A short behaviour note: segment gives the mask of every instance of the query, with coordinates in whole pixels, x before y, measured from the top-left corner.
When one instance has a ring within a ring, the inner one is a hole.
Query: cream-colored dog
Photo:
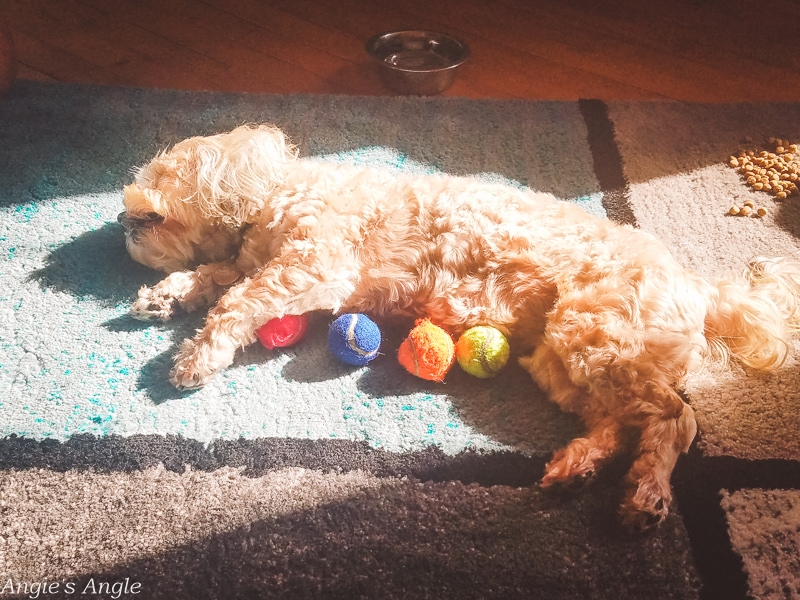
[[[693,413],[676,392],[688,372],[708,357],[732,356],[754,369],[773,369],[785,361],[790,334],[799,327],[800,265],[784,260],[756,259],[742,275],[709,282],[682,268],[659,241],[647,233],[599,218],[548,195],[464,177],[399,175],[373,169],[300,158],[279,129],[264,125],[183,141],[142,167],[124,193],[125,212],[120,215],[130,255],[137,261],[170,274],[155,286],[142,288],[131,310],[136,318],[167,320],[178,310],[188,311],[212,305],[204,327],[178,351],[170,381],[180,389],[197,389],[233,362],[236,351],[254,342],[257,328],[273,318],[317,311],[350,311],[381,315],[427,316],[456,336],[473,325],[490,324],[505,332],[535,381],[562,409],[579,414],[588,426],[587,436],[575,440],[548,463],[542,486],[587,479],[620,448],[623,429],[640,432],[622,511],[623,522],[640,530],[657,524],[666,516],[671,497],[670,476],[679,454],[687,450],[697,431]]]

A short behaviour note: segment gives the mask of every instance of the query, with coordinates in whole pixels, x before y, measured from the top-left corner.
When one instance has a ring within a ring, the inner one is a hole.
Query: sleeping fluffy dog
[[[175,312],[211,307],[203,328],[180,346],[170,377],[179,389],[198,389],[233,361],[237,350],[255,342],[257,329],[272,318],[318,311],[364,312],[376,316],[427,316],[455,336],[478,323],[503,330],[536,384],[565,410],[581,415],[588,433],[554,455],[540,484],[545,487],[586,479],[621,448],[624,430],[639,433],[621,512],[623,522],[636,530],[658,525],[667,514],[671,498],[670,477],[679,454],[687,450],[697,431],[693,412],[677,393],[687,373],[708,358],[733,358],[756,370],[778,368],[787,356],[790,335],[800,327],[800,264],[782,259],[756,259],[740,274],[708,281],[682,268],[658,240],[642,231],[598,218],[549,195],[465,177],[400,175],[379,170],[300,158],[279,128],[263,125],[240,127],[226,134],[186,139],[142,167],[124,191],[125,212],[120,215],[129,253],[136,261],[169,274],[157,286],[141,288],[130,312],[139,319],[168,320]]]

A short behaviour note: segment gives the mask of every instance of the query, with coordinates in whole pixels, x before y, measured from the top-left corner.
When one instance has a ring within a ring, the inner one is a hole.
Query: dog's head
[[[124,199],[125,211],[119,215],[118,220],[125,230],[126,245],[129,253],[134,260],[157,270],[168,273],[194,267],[200,264],[222,261],[235,256],[241,243],[241,233],[239,229],[226,226],[218,222],[209,222],[188,203],[171,205],[158,189],[144,188],[135,183],[124,188]]]
[[[296,150],[288,143],[280,130],[267,124],[256,127],[243,126],[226,133],[213,136],[190,138],[161,153],[136,172],[134,183],[124,188],[124,212],[117,217],[125,230],[127,249],[134,260],[161,271],[170,272],[195,267],[200,264],[225,260],[235,257],[241,244],[244,227],[262,217],[271,196],[281,185],[289,166],[296,157]]]

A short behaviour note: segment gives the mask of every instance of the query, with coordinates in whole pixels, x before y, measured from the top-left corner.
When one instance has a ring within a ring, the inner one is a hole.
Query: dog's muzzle
[[[133,220],[128,217],[126,212],[124,211],[118,214],[117,220],[120,225],[122,225],[126,232],[132,230],[134,226]]]

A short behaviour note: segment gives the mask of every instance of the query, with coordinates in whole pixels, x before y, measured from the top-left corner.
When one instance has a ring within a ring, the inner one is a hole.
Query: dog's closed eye
[[[149,212],[142,216],[142,220],[149,222],[160,222],[164,220],[163,216],[155,212]]]
[[[127,229],[160,223],[164,220],[163,216],[155,212],[149,212],[142,215],[130,214],[126,212],[121,212],[116,220]]]

